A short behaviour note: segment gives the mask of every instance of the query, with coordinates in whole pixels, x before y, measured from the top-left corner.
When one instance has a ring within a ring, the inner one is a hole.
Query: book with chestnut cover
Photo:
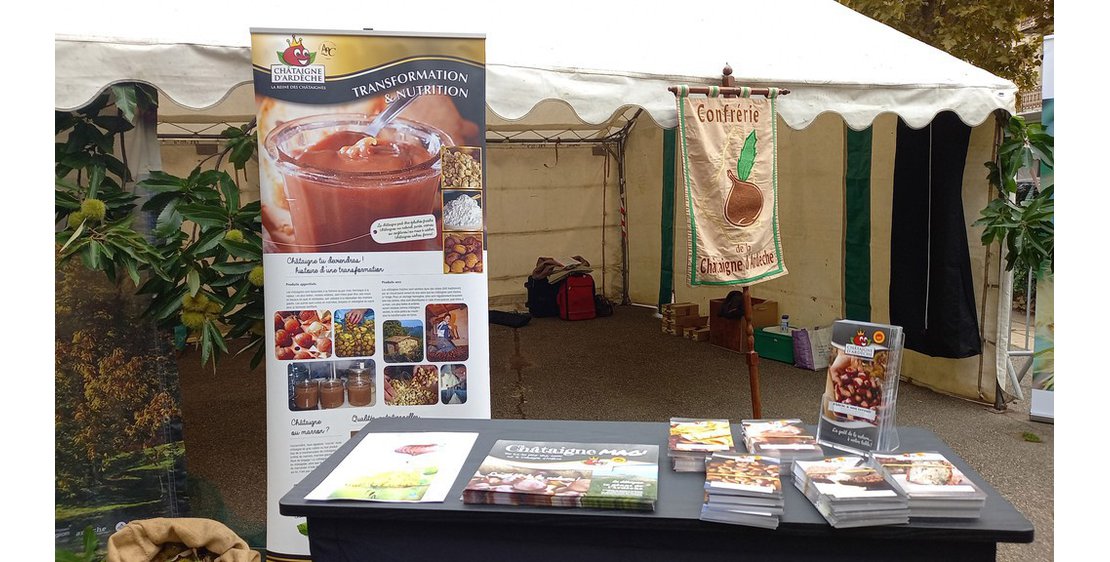
[[[895,422],[897,390],[904,337],[902,327],[847,320],[839,320],[833,324],[830,357],[817,432],[818,443],[853,453],[865,455],[873,451],[891,451],[897,449],[899,442]]]
[[[463,502],[470,504],[523,505],[560,507],[580,507],[609,509],[654,510],[658,489],[658,445],[591,443],[545,442],[498,440],[463,491]]]

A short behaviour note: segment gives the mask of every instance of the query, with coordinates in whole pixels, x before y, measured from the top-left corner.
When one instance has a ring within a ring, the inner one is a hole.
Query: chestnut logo
[[[756,133],[753,129],[747,137],[737,162],[735,174],[731,169],[726,172],[731,184],[724,206],[724,216],[729,223],[738,227],[748,227],[755,223],[761,213],[764,203],[763,193],[757,185],[748,181],[756,156]]]
[[[313,63],[316,56],[316,52],[311,52],[303,45],[303,38],[298,38],[294,34],[291,39],[286,39],[287,47],[282,51],[277,53],[279,61],[285,65],[303,67],[307,66]]]

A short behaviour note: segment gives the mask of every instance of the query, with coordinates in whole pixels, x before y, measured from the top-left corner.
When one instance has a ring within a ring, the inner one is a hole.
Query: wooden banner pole
[[[752,413],[754,418],[762,418],[762,413],[758,365],[759,357],[755,350],[754,327],[752,321],[753,311],[751,294],[749,286],[743,286],[742,291],[744,316],[741,320],[742,326],[741,337],[746,338],[746,360],[748,369],[752,406]],[[732,75],[733,69],[727,63],[722,72],[721,87],[712,88],[704,86],[686,86],[686,92],[692,94],[712,94],[715,89],[717,94],[726,97],[736,97],[744,94],[744,89],[735,86],[735,79]],[[767,96],[771,95],[772,89],[768,88],[749,88],[747,94],[752,95],[758,95]],[[781,96],[789,94],[791,90],[785,89],[778,89],[777,94]],[[672,86],[667,89],[678,96],[680,88],[676,86]]]
[[[754,348],[755,342],[754,338],[753,311],[751,296],[749,286],[744,286],[742,290],[744,314],[742,321],[742,337],[746,337],[746,359],[748,370],[753,417],[757,419],[762,418],[761,398],[758,363],[760,359]],[[736,85],[731,66],[726,63],[722,73],[722,88],[732,88]],[[732,93],[724,95],[726,97],[735,97]]]

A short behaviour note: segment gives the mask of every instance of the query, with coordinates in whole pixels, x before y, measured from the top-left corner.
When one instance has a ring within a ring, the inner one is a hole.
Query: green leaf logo
[[[747,181],[753,168],[756,156],[756,131],[752,130],[746,139],[737,162],[736,170],[738,178],[742,181]]]

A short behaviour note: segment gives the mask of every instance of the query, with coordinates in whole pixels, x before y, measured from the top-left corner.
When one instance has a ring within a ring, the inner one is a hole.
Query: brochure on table
[[[486,418],[490,417],[485,212],[485,40],[479,35],[434,36],[406,33],[254,29],[252,33],[252,57],[258,114],[260,198],[264,242],[268,449],[267,551],[280,559],[308,559],[308,541],[296,528],[302,520],[279,515],[278,499],[374,417]]]
[[[478,433],[450,433],[420,432],[416,433],[373,433],[366,435],[319,485],[304,497],[309,500],[348,500],[398,502],[443,502],[468,456],[477,437]]]
[[[896,486],[900,489],[912,500],[916,498],[964,498],[983,501],[987,496],[950,461],[940,453],[932,452],[911,452],[895,454],[873,454],[872,459],[884,469]]]

